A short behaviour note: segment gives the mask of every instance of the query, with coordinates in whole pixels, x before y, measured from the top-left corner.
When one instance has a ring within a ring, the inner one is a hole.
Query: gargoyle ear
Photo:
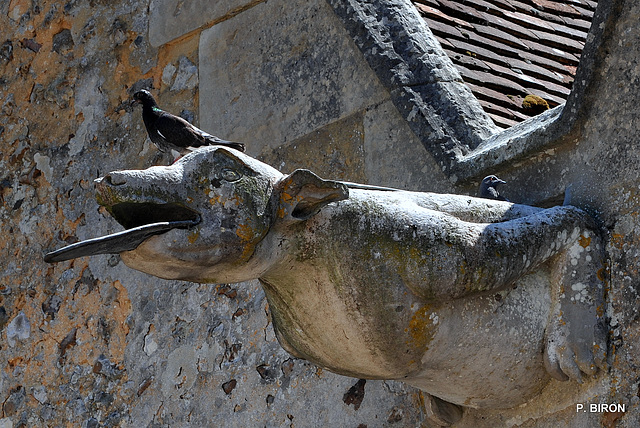
[[[226,149],[225,147],[219,147],[215,152],[215,156],[222,157],[229,162],[232,163],[239,165],[245,165],[245,162],[241,160],[238,156],[231,151]]]
[[[277,185],[280,195],[278,215],[281,219],[288,215],[296,219],[305,220],[316,214],[326,205],[330,203],[348,198],[349,194],[348,187],[344,184],[339,182],[328,180],[323,180],[315,174],[308,170],[298,169],[289,175],[283,178]]]

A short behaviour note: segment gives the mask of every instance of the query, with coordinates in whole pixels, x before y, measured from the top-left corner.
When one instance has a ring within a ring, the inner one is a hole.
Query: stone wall
[[[609,356],[610,372],[575,389],[584,391],[583,399],[564,400],[564,409],[558,409],[558,414],[548,418],[548,425],[563,418],[576,426],[632,427],[640,424],[638,354],[640,329],[638,325],[640,282],[638,250],[640,235],[638,216],[640,176],[640,152],[638,148],[638,111],[640,88],[640,50],[640,4],[632,1],[601,1],[593,33],[582,57],[574,89],[565,108],[565,123],[571,124],[564,137],[529,158],[510,162],[496,171],[509,179],[513,199],[534,203],[549,199],[570,186],[571,203],[590,211],[598,221],[607,240],[606,248],[609,266],[607,313],[610,319]],[[625,411],[575,412],[577,403],[625,404]],[[540,426],[531,420],[522,426]]]
[[[607,237],[611,371],[581,385],[553,381],[537,400],[507,412],[468,410],[459,426],[637,426],[640,422],[638,406],[638,294],[640,290],[638,206],[639,165],[637,108],[639,89],[640,6],[630,0],[600,0],[599,34],[592,36],[567,111],[521,125],[517,139],[505,133],[503,140],[519,147],[492,145],[469,165],[463,182],[445,174],[397,108],[398,98],[326,1],[238,0],[219,2],[160,0],[77,1],[13,0],[0,3],[0,196],[1,200],[0,281],[0,404],[0,428],[26,426],[418,426],[425,423],[419,392],[398,382],[358,380],[335,375],[285,353],[274,338],[264,297],[257,283],[199,284],[161,280],[127,269],[117,256],[97,256],[47,266],[41,259],[45,251],[121,229],[95,202],[92,180],[112,170],[142,168],[172,162],[171,156],[159,153],[146,137],[139,112],[128,105],[133,90],[150,87],[162,106],[189,119],[218,136],[246,142],[249,153],[286,172],[305,166],[324,177],[428,191],[473,193],[482,172],[490,170],[510,182],[504,192],[513,201],[545,205],[562,198],[565,187],[571,186],[573,203],[594,213]],[[575,412],[578,403],[625,403],[627,412]],[[542,134],[537,130],[558,118],[571,121]]]
[[[67,426],[279,426],[377,425],[416,426],[422,418],[419,392],[398,382],[362,381],[335,375],[285,353],[275,340],[263,294],[257,283],[204,285],[156,279],[126,268],[117,256],[101,256],[48,265],[41,260],[45,252],[75,242],[122,229],[95,202],[92,180],[112,170],[141,168],[172,162],[171,156],[160,154],[146,138],[139,111],[128,106],[132,91],[148,86],[163,106],[220,136],[246,141],[249,154],[258,155],[284,171],[306,166],[327,177],[445,191],[451,188],[389,102],[385,93],[325,1],[267,2],[89,1],[14,0],[0,4],[1,49],[0,184],[2,231],[0,270],[0,358],[4,363],[0,377],[0,427]],[[398,158],[386,157],[386,149],[399,150],[399,141],[413,148]],[[314,31],[304,31],[303,21]]]

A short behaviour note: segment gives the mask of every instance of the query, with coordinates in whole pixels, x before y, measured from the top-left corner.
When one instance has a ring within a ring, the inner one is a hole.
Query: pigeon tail
[[[219,138],[212,136],[208,136],[204,138],[208,144],[209,145],[219,145],[233,148],[242,152],[246,151],[245,150],[245,144],[243,143],[233,142],[219,139]]]
[[[563,206],[570,205],[571,205],[572,193],[572,184],[570,184],[566,187],[564,195]]]

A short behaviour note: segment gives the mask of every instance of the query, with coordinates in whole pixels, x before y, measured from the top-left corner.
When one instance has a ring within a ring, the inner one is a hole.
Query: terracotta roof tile
[[[509,57],[518,57],[521,50],[527,51],[530,48],[524,43],[514,46],[508,43],[502,43],[504,41],[486,37],[477,33],[468,33],[464,35],[469,43],[497,51],[500,54]]]
[[[545,58],[552,59],[562,64],[577,65],[579,61],[579,57],[566,51],[569,49],[563,49],[560,47],[554,47],[555,43],[552,43],[548,40],[539,40],[539,42],[525,40],[524,42],[530,49],[524,54],[531,60],[543,64],[545,63]],[[530,55],[525,54],[531,52],[538,56],[535,58]]]
[[[450,37],[463,38],[463,35],[462,31],[466,31],[461,27],[457,27],[450,25],[446,23],[443,23],[433,20],[429,26],[432,32],[440,34],[444,37]],[[473,27],[469,27],[470,30]]]
[[[447,39],[451,46],[458,52],[482,59],[492,63],[502,64],[508,66],[509,62],[508,58],[504,55],[500,54],[493,50],[482,47],[467,41],[451,39]]]
[[[559,62],[552,59],[544,56],[537,52],[522,51],[520,55],[525,61],[548,69],[552,71],[562,73],[562,74],[566,73],[571,69],[576,69],[577,63],[568,64]]]
[[[518,123],[518,121],[511,120],[507,119],[503,116],[496,115],[489,113],[489,117],[493,120],[495,124],[503,128],[508,128]]]
[[[574,54],[580,55],[582,51],[584,45],[581,41],[555,34],[543,33],[536,30],[531,30],[536,34],[540,40],[544,40],[545,45],[565,50]]]
[[[452,25],[457,25],[461,27],[473,28],[471,24],[462,19],[455,18],[443,12],[439,9],[427,5],[421,4],[416,4],[416,6],[419,10],[423,16],[433,18],[433,23],[437,20],[441,20]]]
[[[491,13],[501,13],[502,10],[515,10],[508,2],[507,0],[503,0],[501,3],[494,1],[475,0],[470,6],[476,9],[476,10],[483,11]],[[470,2],[466,2],[467,4]]]
[[[594,10],[583,8],[585,7],[581,7],[574,4],[574,5],[571,6],[576,9],[582,16],[585,16],[591,19],[592,19],[594,14]]]
[[[455,58],[456,62],[472,70],[491,71],[491,67],[485,62],[471,55],[458,53],[451,49],[450,50],[451,44],[442,47],[450,58]]]
[[[485,110],[498,126],[507,127],[527,118],[534,114],[522,108],[522,100],[528,93],[541,96],[553,107],[564,102],[570,91],[580,56],[597,2],[588,0],[412,0],[414,4],[466,82]]]
[[[574,28],[569,27],[565,25],[551,23],[552,26],[557,34],[572,38],[577,41],[580,40],[586,40],[587,32]]]
[[[509,60],[511,70],[517,73],[522,72],[527,75],[539,78],[546,81],[554,82],[560,84],[565,84],[573,80],[565,80],[571,78],[564,73],[568,72],[563,70],[563,73],[558,73],[547,67],[540,66],[524,60],[514,59]]]
[[[507,20],[502,17],[485,14],[485,24],[491,24],[491,26],[494,26],[514,35],[526,39],[532,39],[537,40],[537,36],[532,32],[528,29],[512,21]]]
[[[480,101],[489,101],[495,104],[500,105],[507,108],[513,109],[517,109],[521,107],[522,101],[522,97],[512,96],[508,96],[501,92],[493,90],[484,86],[478,86],[471,83],[467,83],[468,85]]]
[[[518,119],[512,110],[492,103],[484,100],[479,100],[481,105],[486,112],[495,116],[500,116],[506,118],[511,122],[515,124]]]
[[[515,11],[515,9],[508,0],[492,0],[494,1],[489,1],[498,9],[501,11],[507,10],[510,11]]]
[[[573,5],[569,5],[564,3],[546,0],[532,0],[533,3],[541,10],[549,12],[555,12],[561,15],[571,15],[579,17],[581,16],[580,12],[573,7]]]
[[[489,38],[512,46],[521,48],[528,49],[528,48],[520,38],[513,35],[512,34],[497,28],[484,25],[475,24],[474,27],[477,32],[482,35]]]
[[[527,28],[533,29],[537,29],[543,31],[549,32],[553,32],[553,27],[551,27],[550,22],[547,20],[540,19],[535,16],[526,14],[521,12],[511,12],[505,11],[503,15],[507,19],[514,21]],[[556,22],[562,22],[559,18]]]
[[[587,33],[589,29],[591,24],[591,19],[587,20],[576,19],[570,18],[563,19],[569,27],[577,28],[582,30]]]
[[[459,66],[458,68],[464,80],[474,83],[477,85],[483,85],[498,91],[503,91],[503,93],[515,94],[523,96],[523,97],[530,93],[525,87],[521,85],[513,79],[509,79],[498,76],[494,73],[468,69],[465,67]]]
[[[483,18],[475,8],[464,5],[459,2],[446,0],[438,0],[439,3],[444,7],[452,11],[457,12],[469,18],[475,19],[482,20]]]

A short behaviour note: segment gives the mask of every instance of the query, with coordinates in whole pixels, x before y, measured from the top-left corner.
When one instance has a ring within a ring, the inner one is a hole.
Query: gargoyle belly
[[[364,308],[357,308],[333,293],[302,293],[299,286],[296,293],[283,293],[281,285],[276,289],[273,284],[261,279],[268,301],[276,335],[283,348],[293,355],[311,361],[336,373],[354,377],[373,379],[402,379],[420,370],[422,355],[429,340],[434,335],[427,324],[432,325],[431,319],[424,322],[424,311],[415,317],[410,318],[398,312],[398,305],[389,306],[387,316],[381,317],[372,314]]]

